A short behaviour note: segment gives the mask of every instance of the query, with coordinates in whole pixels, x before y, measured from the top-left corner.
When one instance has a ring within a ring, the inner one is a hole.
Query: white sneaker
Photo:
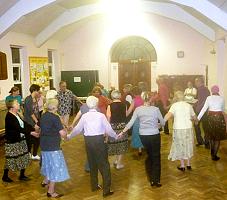
[[[40,156],[37,155],[35,156],[32,155],[31,158],[33,160],[40,160]]]
[[[118,170],[124,168],[124,165],[122,164],[117,164],[116,166],[116,170],[117,168]]]
[[[118,161],[114,161],[113,166],[116,167],[118,163],[116,162]]]

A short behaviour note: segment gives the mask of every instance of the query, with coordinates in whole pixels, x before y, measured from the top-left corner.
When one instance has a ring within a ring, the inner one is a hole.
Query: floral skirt
[[[208,112],[208,119],[207,117],[208,125],[207,136],[209,140],[222,140],[227,139],[226,132],[226,125],[224,115],[223,116],[222,112]]]
[[[177,160],[186,159],[190,159],[193,155],[194,136],[193,129],[191,128],[187,129],[174,129],[173,132],[173,139],[171,149],[169,154],[168,159],[173,161]]]
[[[108,140],[108,155],[120,155],[126,153],[128,149],[128,135],[126,132],[121,139],[116,140],[113,138],[109,137]],[[111,125],[114,131],[118,134],[124,129],[126,124],[124,123],[111,123]]]
[[[64,156],[61,150],[57,150],[59,151],[43,151],[41,152],[42,158],[41,174],[46,177],[49,181],[54,182],[62,182],[70,178],[67,167],[64,157]]]
[[[15,143],[5,143],[5,159],[6,157],[5,165],[5,169],[8,169],[14,171],[18,171],[22,169],[26,169],[27,167],[30,163],[30,158],[27,145],[25,140],[22,140],[22,141]]]

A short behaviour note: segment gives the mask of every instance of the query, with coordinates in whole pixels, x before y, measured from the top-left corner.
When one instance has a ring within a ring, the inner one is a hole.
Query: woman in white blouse
[[[219,149],[220,144],[220,140],[226,139],[225,138],[226,130],[226,126],[224,117],[223,113],[225,108],[225,102],[224,98],[219,95],[219,88],[217,85],[213,85],[215,86],[212,86],[211,91],[212,95],[207,97],[207,98],[203,107],[198,116],[198,120],[200,120],[206,111],[208,110],[208,138],[210,142],[211,155],[212,159],[212,160],[216,161],[220,159],[221,158],[217,156],[217,153]]]
[[[173,139],[171,149],[169,154],[168,159],[173,161],[178,160],[180,160],[180,166],[177,167],[178,170],[185,171],[185,162],[186,160],[187,169],[191,171],[191,166],[190,159],[192,158],[193,154],[194,135],[193,132],[192,119],[197,120],[193,109],[191,105],[188,103],[184,101],[184,94],[182,91],[179,91],[175,92],[174,97],[175,98],[177,102],[172,104],[169,111],[168,112],[164,117],[165,121],[166,121],[172,117],[174,118],[173,127]]]

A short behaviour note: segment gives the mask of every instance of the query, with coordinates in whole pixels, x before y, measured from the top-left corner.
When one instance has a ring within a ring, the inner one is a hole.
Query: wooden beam
[[[168,1],[173,2],[190,7],[196,10],[208,18],[215,23],[221,27],[225,30],[227,30],[227,14],[222,10],[207,0],[170,0]]]
[[[19,19],[25,15],[38,9],[56,1],[57,0],[20,0],[5,13],[0,17],[0,38],[4,36],[10,29]]]

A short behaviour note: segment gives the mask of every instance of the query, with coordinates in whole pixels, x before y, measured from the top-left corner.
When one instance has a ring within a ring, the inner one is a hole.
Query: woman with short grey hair
[[[60,147],[61,138],[66,138],[67,133],[64,129],[61,122],[59,115],[57,114],[58,106],[58,99],[48,99],[46,103],[46,107],[47,111],[42,115],[40,123],[41,130],[40,141],[41,152],[42,160],[41,169],[41,173],[45,178],[41,184],[44,188],[47,184],[48,186],[47,197],[58,198],[62,196],[62,194],[58,194],[55,190],[55,182],[62,182],[70,178],[69,177],[66,162],[65,164],[64,156]]]
[[[180,160],[180,166],[177,167],[178,170],[185,171],[185,160],[187,163],[187,169],[191,171],[191,165],[190,160],[193,155],[194,133],[193,135],[192,119],[196,120],[197,119],[193,109],[191,105],[188,103],[184,101],[184,93],[181,91],[177,91],[174,95],[175,103],[173,103],[168,112],[164,117],[165,121],[169,120],[170,118],[174,118],[173,127],[173,139],[171,149],[169,154],[168,159],[173,161],[178,160]]]
[[[113,90],[111,94],[113,101],[107,108],[107,112],[106,114],[107,118],[111,125],[114,131],[118,134],[122,131],[125,126],[126,122],[126,116],[127,108],[126,104],[121,102],[120,97],[121,99],[121,92],[117,90]],[[114,165],[116,169],[120,169],[124,167],[122,163],[123,154],[127,153],[128,147],[128,137],[126,133],[121,139],[117,140],[111,139],[113,138],[108,138],[108,154],[111,155],[116,155],[115,162],[114,160]]]
[[[160,111],[157,107],[151,105],[150,101],[151,97],[151,93],[149,92],[143,92],[141,96],[144,102],[144,104],[143,105],[136,108],[131,119],[124,129],[123,130],[119,137],[122,135],[133,126],[134,122],[138,119],[139,119],[139,135],[142,143],[146,150],[148,154],[148,156],[145,162],[146,171],[150,182],[151,186],[160,187],[162,186],[160,182],[161,169],[160,152],[160,143],[161,141],[159,129],[159,121],[163,127],[165,123]]]

